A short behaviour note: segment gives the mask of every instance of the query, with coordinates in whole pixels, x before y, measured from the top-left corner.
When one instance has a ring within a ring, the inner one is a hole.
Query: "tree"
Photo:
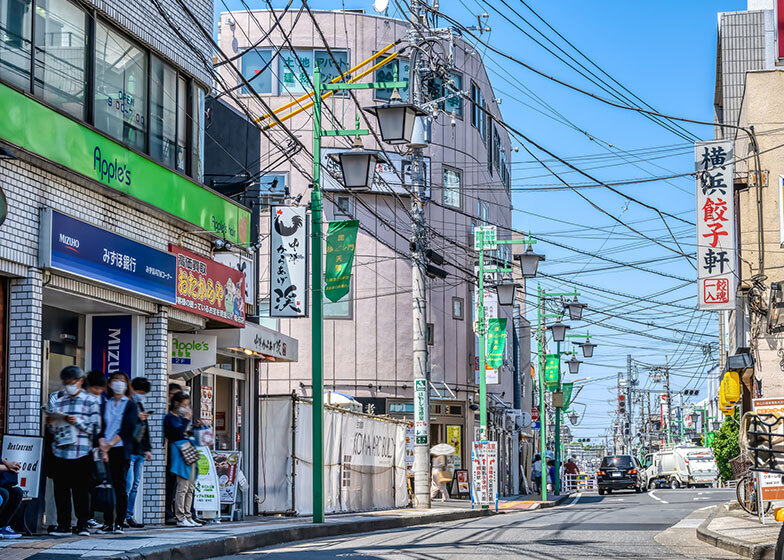
[[[720,429],[716,434],[712,446],[722,480],[727,481],[733,479],[733,474],[729,460],[739,455],[740,451],[738,443],[739,423],[739,414],[737,408],[732,416],[726,417]]]

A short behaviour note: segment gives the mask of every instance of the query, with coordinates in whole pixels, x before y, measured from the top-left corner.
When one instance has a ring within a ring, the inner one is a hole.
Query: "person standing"
[[[168,461],[169,457],[167,452],[165,487],[165,524],[176,523],[174,511],[174,497],[177,481],[176,475],[172,474],[170,470]],[[177,383],[168,383],[168,392],[167,403],[170,403],[174,395],[178,393],[183,392],[183,388]],[[163,442],[167,449],[168,449],[168,442]]]
[[[123,523],[126,515],[128,498],[126,487],[129,461],[133,444],[133,437],[138,420],[138,407],[130,398],[131,392],[129,379],[125,373],[118,371],[112,373],[109,379],[107,392],[108,398],[103,402],[101,414],[104,424],[99,441],[100,452],[107,468],[114,492],[115,501],[114,508],[109,507],[104,513],[104,525],[98,530],[98,534],[123,533]]]
[[[132,397],[138,408],[138,421],[134,433],[130,461],[126,483],[126,490],[128,494],[128,505],[124,523],[131,528],[143,528],[144,524],[136,521],[133,517],[134,513],[139,483],[142,475],[144,461],[151,461],[152,459],[148,420],[151,412],[146,410],[144,400],[151,387],[149,380],[143,377],[136,377],[130,382],[134,393]]]
[[[575,460],[577,456],[573,455],[567,461],[564,465],[564,472],[567,483],[567,490],[571,490],[576,488],[577,482],[577,477],[579,474],[579,469]]]
[[[187,466],[182,458],[179,446],[188,439],[186,435],[191,423],[192,414],[189,396],[179,391],[172,396],[169,407],[169,411],[165,417],[163,423],[164,436],[168,443],[168,469],[175,475],[176,481],[174,504],[174,513],[179,527],[196,527],[201,525],[192,519],[192,506],[194,494],[194,484],[196,463]]]
[[[92,484],[91,474],[93,470],[91,451],[93,447],[93,438],[100,428],[100,403],[95,397],[83,391],[84,371],[77,366],[68,366],[61,371],[60,376],[63,386],[63,395],[55,398],[50,410],[53,420],[49,425],[54,435],[52,450],[55,457],[54,490],[57,514],[57,527],[50,533],[54,536],[71,536],[71,510],[72,502],[77,518],[77,534],[89,537],[88,523],[89,515],[89,495]]]
[[[541,456],[538,454],[536,454],[532,466],[532,476],[534,488],[537,493],[541,491],[542,464]]]

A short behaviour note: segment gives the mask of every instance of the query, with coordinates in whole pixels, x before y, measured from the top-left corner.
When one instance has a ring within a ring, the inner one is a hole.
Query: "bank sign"
[[[91,369],[102,371],[106,376],[117,371],[121,371],[131,376],[133,371],[132,357],[133,337],[133,317],[129,315],[96,315],[92,317],[91,356]]]
[[[170,374],[187,372],[216,365],[216,356],[217,338],[213,335],[201,335],[185,333],[171,333],[170,338]]]
[[[168,304],[175,303],[176,262],[174,256],[48,208],[41,210],[40,229],[39,266],[45,269],[51,269],[123,290]]]

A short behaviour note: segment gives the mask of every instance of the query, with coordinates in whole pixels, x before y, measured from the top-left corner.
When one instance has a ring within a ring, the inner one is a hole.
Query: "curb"
[[[295,527],[249,532],[243,535],[189,542],[182,545],[143,548],[136,551],[114,557],[126,560],[198,560],[231,555],[258,548],[298,541],[363,533],[402,528],[412,526],[485,517],[496,514],[490,509],[476,509],[445,512],[426,516],[412,516],[327,523],[318,525],[306,525]]]
[[[572,497],[572,494],[565,494],[558,497],[557,499],[549,501],[536,503],[535,507],[531,508],[531,510],[544,509],[552,508],[557,506],[561,504],[567,500]]]
[[[718,505],[711,513],[698,527],[696,531],[698,539],[720,549],[724,550],[755,560],[762,560],[773,557],[775,550],[775,543],[771,544],[756,544],[723,535],[709,529],[708,527],[710,523],[720,512],[721,505]]]

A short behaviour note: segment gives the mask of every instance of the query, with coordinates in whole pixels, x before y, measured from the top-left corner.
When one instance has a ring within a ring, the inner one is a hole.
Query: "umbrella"
[[[456,454],[456,449],[451,445],[443,443],[438,444],[431,448],[430,453],[432,455],[451,455]]]

